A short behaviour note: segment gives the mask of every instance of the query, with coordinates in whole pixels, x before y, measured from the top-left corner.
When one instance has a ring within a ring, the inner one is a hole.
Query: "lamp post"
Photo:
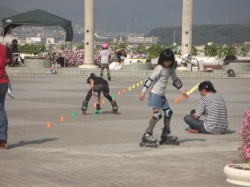
[[[193,0],[183,0],[183,5],[182,22],[182,56],[187,55],[185,54],[191,55],[192,45],[192,26],[193,4]]]
[[[81,68],[96,68],[98,67],[94,65],[94,0],[84,0],[85,19],[84,30],[84,65],[78,66]]]

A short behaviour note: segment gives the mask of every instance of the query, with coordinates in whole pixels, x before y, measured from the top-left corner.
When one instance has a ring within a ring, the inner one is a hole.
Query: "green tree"
[[[147,53],[150,59],[157,58],[160,54],[162,50],[166,48],[166,46],[152,45],[154,46],[152,46],[147,49]]]
[[[24,53],[35,54],[39,54],[43,52],[45,52],[46,48],[44,44],[40,43],[36,44],[26,44],[20,47],[21,52]]]
[[[198,53],[198,51],[196,47],[192,47],[192,53],[191,51],[192,55],[196,56]]]
[[[235,55],[237,54],[237,50],[236,47],[232,46],[232,45],[230,46],[214,44],[210,45],[205,46],[204,51],[205,55],[211,57],[216,57],[216,55],[218,59],[220,59],[228,55]]]
[[[79,44],[75,47],[79,50],[84,49],[84,44]]]
[[[146,54],[147,52],[147,46],[143,44],[138,45],[136,48],[134,48],[135,53],[136,52],[142,54]]]

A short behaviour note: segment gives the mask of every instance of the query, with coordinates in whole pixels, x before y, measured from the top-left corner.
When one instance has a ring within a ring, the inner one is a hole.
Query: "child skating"
[[[180,90],[184,97],[186,98],[188,97],[186,93],[182,88],[182,83],[176,75],[175,70],[175,66],[176,64],[174,54],[171,49],[164,49],[161,53],[159,57],[158,63],[149,78],[145,81],[143,89],[139,97],[140,101],[144,100],[147,89],[151,87],[151,90],[149,94],[148,107],[152,108],[153,114],[152,118],[150,120],[149,125],[142,137],[142,141],[140,142],[140,146],[151,147],[157,147],[158,140],[153,137],[153,130],[157,122],[163,117],[164,125],[161,136],[161,140],[159,142],[160,145],[165,144],[170,144],[179,145],[178,137],[171,135],[170,126],[170,122],[173,112],[170,107],[165,96],[166,87],[168,82],[169,77],[171,77],[173,81],[173,86]]]
[[[107,70],[107,77],[110,82],[111,79],[109,66],[111,55],[108,49],[109,46],[108,43],[103,43],[102,46],[102,50],[100,52],[100,60],[101,72],[100,76],[103,77],[103,72],[106,67]]]
[[[112,98],[109,93],[109,86],[108,82],[104,79],[100,77],[95,76],[95,74],[93,73],[91,73],[87,80],[87,83],[90,84],[91,88],[88,92],[88,93],[84,101],[83,102],[82,107],[81,109],[84,115],[86,114],[86,111],[88,107],[88,103],[92,95],[93,96],[97,96],[97,100],[96,109],[98,114],[100,109],[101,109],[100,104],[100,96],[102,91],[104,96],[104,97],[108,99],[110,102],[111,103],[113,112],[115,113],[117,112],[119,107],[117,105],[116,101],[112,99]]]

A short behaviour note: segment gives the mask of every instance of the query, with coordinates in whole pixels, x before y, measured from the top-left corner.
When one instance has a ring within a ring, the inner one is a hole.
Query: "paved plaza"
[[[249,79],[210,79],[219,93],[224,97],[228,109],[229,129],[227,134],[221,135],[190,134],[185,131],[186,126],[183,120],[184,115],[189,113],[191,109],[195,108],[200,97],[198,92],[193,93],[188,100],[174,104],[174,100],[179,94],[170,81],[168,85],[167,98],[174,112],[171,124],[173,134],[178,136],[181,142],[179,146],[164,145],[157,148],[145,148],[139,147],[139,143],[151,117],[151,109],[146,107],[148,95],[143,103],[137,99],[142,87],[137,87],[137,83],[146,77],[131,78],[114,77],[110,84],[111,93],[116,94],[119,107],[120,114],[112,114],[110,103],[103,104],[101,114],[96,115],[93,106],[96,98],[92,98],[86,116],[82,115],[80,110],[83,98],[89,88],[86,82],[86,77],[20,77],[10,76],[15,94],[15,99],[6,98],[6,107],[9,123],[9,150],[0,150],[0,158],[1,166],[0,175],[0,187],[25,187],[32,186],[57,187],[61,186],[70,187],[148,187],[174,187],[234,187],[228,183],[222,170],[229,160],[239,159],[237,148],[241,145],[237,134],[242,123],[243,115],[249,104],[249,98],[250,92]],[[204,79],[182,78],[185,89],[189,89]],[[159,121],[155,129],[154,136],[159,139],[163,122]],[[128,87],[135,84],[135,88],[128,92]],[[60,116],[65,116],[65,122],[60,122]],[[118,95],[118,91],[126,89],[125,93]],[[52,127],[47,129],[47,122],[51,122]],[[76,117],[72,117],[72,112],[76,112]]]

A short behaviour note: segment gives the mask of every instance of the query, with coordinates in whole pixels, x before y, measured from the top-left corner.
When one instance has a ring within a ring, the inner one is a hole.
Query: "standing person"
[[[223,100],[222,96],[217,93],[213,85],[210,81],[205,81],[201,83],[200,82],[198,89],[202,97],[201,98],[198,104],[198,106],[196,110],[191,110],[190,115],[185,115],[184,120],[189,126],[188,131],[192,133],[218,134],[222,134],[226,132],[227,130],[228,125],[227,114],[227,110],[224,99]],[[199,119],[202,115],[206,115],[204,121]]]
[[[8,58],[7,50],[5,46],[1,44],[0,45],[0,148],[3,149],[7,149],[7,139],[8,133],[7,135],[8,127],[8,121],[6,113],[4,103],[5,105],[5,97],[8,89],[8,85],[9,81],[7,74],[5,70],[6,61],[10,61],[11,60],[6,58]]]
[[[96,110],[98,111],[101,109],[100,104],[100,95],[102,91],[104,96],[104,97],[108,99],[112,106],[112,109],[115,114],[117,112],[119,107],[117,105],[116,101],[112,99],[112,98],[109,93],[109,86],[108,82],[104,79],[100,77],[95,76],[95,74],[93,73],[91,73],[87,80],[87,83],[90,84],[91,88],[88,92],[88,93],[84,101],[83,102],[81,110],[82,110],[83,114],[86,114],[87,106],[88,108],[88,103],[91,97],[92,96],[96,96],[97,93],[97,99]]]
[[[108,49],[109,45],[107,43],[103,43],[102,46],[102,50],[100,52],[100,58],[101,72],[100,76],[103,77],[103,71],[106,67],[107,71],[107,75],[109,82],[111,79],[109,67],[109,64],[111,56],[111,55]]]
[[[145,81],[143,89],[139,97],[140,101],[144,100],[146,91],[150,87],[152,87],[149,94],[148,107],[152,108],[153,114],[152,118],[150,120],[149,125],[145,132],[144,132],[140,146],[157,146],[157,142],[158,140],[153,137],[153,130],[156,124],[162,117],[161,110],[162,110],[164,117],[164,125],[161,136],[160,144],[174,144],[179,145],[178,137],[171,135],[170,126],[170,122],[173,112],[170,107],[165,96],[166,87],[169,77],[171,77],[173,81],[173,86],[180,90],[184,97],[186,98],[188,97],[186,93],[182,88],[182,83],[176,75],[175,70],[175,63],[176,63],[175,59],[174,54],[171,49],[164,49],[161,53],[157,65],[148,79]]]

